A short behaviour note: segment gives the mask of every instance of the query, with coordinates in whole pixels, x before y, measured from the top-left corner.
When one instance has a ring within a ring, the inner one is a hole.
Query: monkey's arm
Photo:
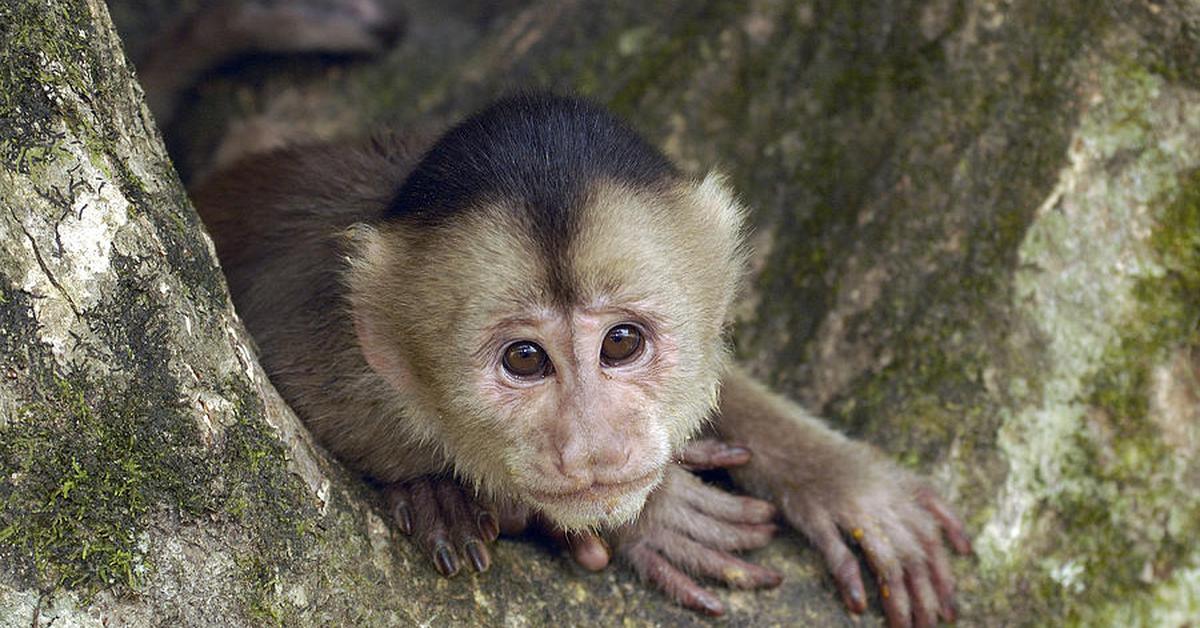
[[[755,453],[750,463],[734,471],[734,478],[752,492],[779,505],[789,523],[805,534],[823,555],[850,611],[865,611],[866,598],[857,560],[847,544],[847,537],[858,543],[877,579],[884,607],[890,626],[933,625],[938,616],[953,622],[953,576],[940,535],[942,531],[958,553],[970,553],[970,545],[961,522],[924,481],[896,465],[870,446],[837,433],[792,402],[771,392],[736,367],[724,378],[717,427],[723,438],[745,444]]]

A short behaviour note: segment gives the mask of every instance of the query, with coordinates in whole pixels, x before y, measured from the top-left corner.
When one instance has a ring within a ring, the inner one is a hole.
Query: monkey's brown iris
[[[505,351],[503,359],[503,365],[505,369],[514,375],[521,377],[533,377],[543,375],[547,369],[548,359],[544,350],[535,343],[527,341],[519,341],[508,346]]]
[[[602,344],[601,351],[601,361],[607,365],[617,365],[631,360],[637,356],[642,346],[642,335],[639,329],[632,325],[624,324],[616,326],[609,330]]]

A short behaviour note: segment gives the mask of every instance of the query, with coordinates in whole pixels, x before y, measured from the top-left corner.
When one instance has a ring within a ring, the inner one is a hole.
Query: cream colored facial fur
[[[397,224],[374,228],[356,225],[351,234],[355,247],[348,276],[356,333],[374,372],[404,399],[408,425],[400,436],[416,443],[439,443],[455,473],[488,495],[518,498],[542,510],[564,528],[575,529],[622,523],[635,517],[676,450],[703,425],[716,403],[718,383],[726,368],[725,321],[743,269],[743,210],[716,174],[699,181],[683,181],[664,192],[633,190],[601,181],[592,186],[566,255],[575,302],[558,303],[533,236],[502,200],[464,212],[451,223],[417,230]],[[500,366],[501,351],[515,340],[533,340],[546,349],[555,373],[537,382],[513,381]],[[607,330],[617,323],[633,323],[645,331],[646,351],[633,363],[614,368],[599,364],[599,345]]]

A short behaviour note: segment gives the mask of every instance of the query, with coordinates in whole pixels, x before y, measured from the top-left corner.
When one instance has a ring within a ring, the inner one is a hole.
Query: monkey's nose
[[[629,479],[628,466],[633,452],[625,442],[596,442],[578,438],[572,440],[559,449],[557,471],[574,485],[583,487],[596,483],[613,483]]]

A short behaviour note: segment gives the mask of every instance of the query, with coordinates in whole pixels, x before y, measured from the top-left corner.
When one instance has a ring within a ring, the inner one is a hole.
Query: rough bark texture
[[[350,65],[313,59],[258,62],[210,81],[174,127],[180,169],[198,173],[213,159],[232,120],[240,143],[279,134],[329,138],[381,126],[437,126],[513,86],[542,85],[578,91],[608,102],[689,169],[724,168],[757,214],[757,272],[739,318],[738,351],[758,372],[843,427],[929,474],[967,516],[980,555],[954,565],[963,581],[960,609],[968,624],[1051,622],[1179,625],[1200,616],[1200,333],[1200,7],[1194,1],[919,0],[587,3],[550,1],[487,8],[468,1],[411,5],[410,35],[386,58]],[[193,211],[167,161],[98,0],[14,0],[0,7],[0,457],[0,623],[115,620],[131,623],[459,623],[698,622],[620,572],[585,574],[536,544],[502,543],[488,576],[440,580],[385,520],[371,490],[314,450],[255,365]],[[820,564],[800,539],[788,535],[755,558],[786,573],[785,586],[769,593],[729,593],[731,624],[849,623]],[[154,25],[135,21],[164,2],[113,2],[134,40]]]

